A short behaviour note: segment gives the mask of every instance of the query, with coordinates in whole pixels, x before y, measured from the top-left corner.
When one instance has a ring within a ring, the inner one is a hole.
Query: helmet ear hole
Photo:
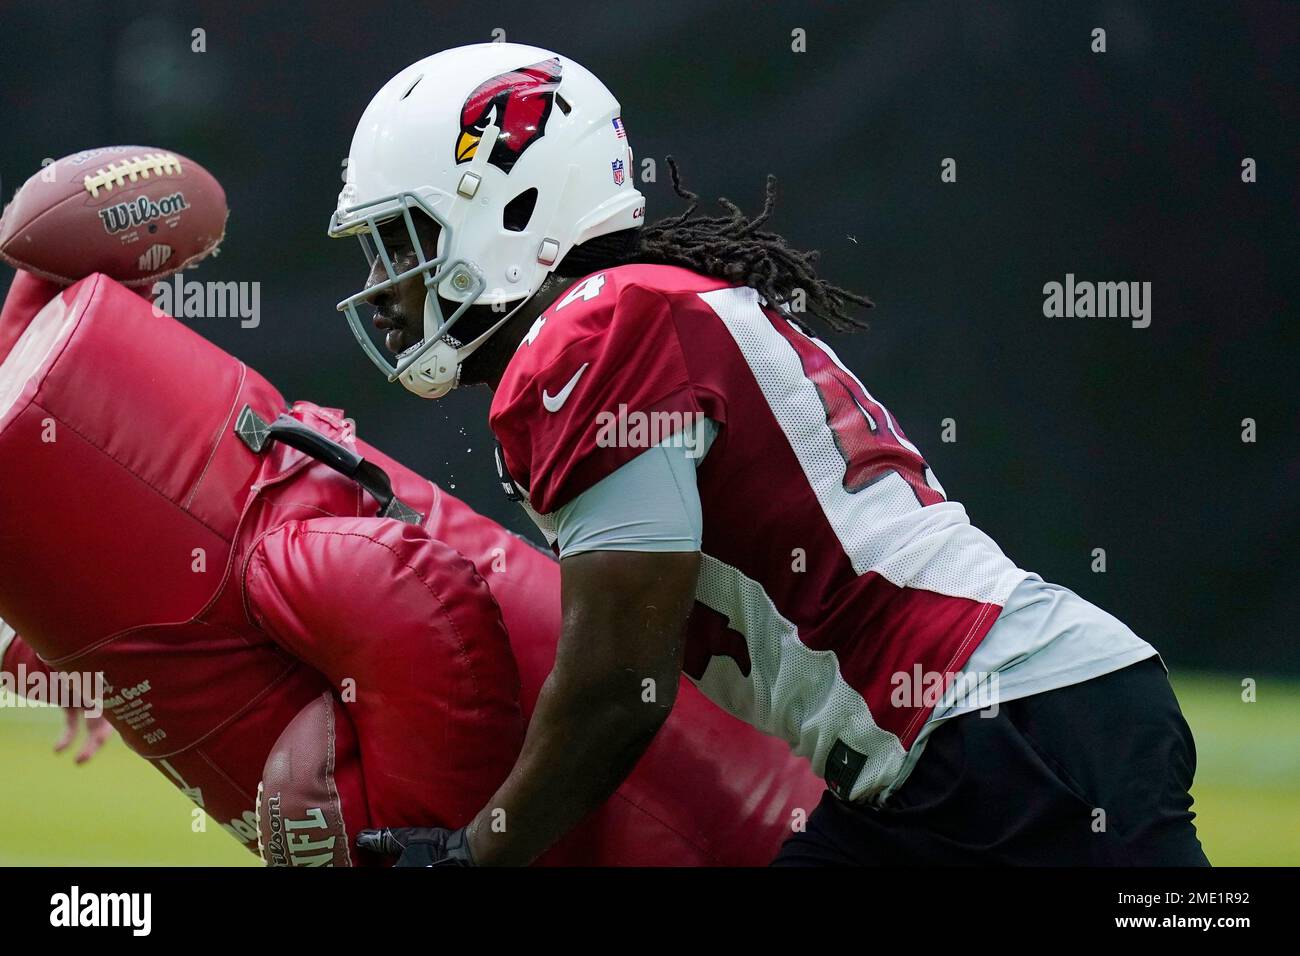
[[[520,232],[526,229],[533,213],[538,196],[538,190],[534,187],[530,187],[519,194],[504,207],[503,214],[503,226],[506,230]]]

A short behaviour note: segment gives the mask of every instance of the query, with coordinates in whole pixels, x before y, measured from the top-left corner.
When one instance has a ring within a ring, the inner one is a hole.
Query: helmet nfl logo
[[[623,184],[625,176],[624,169],[624,163],[622,159],[612,161],[612,170],[613,180],[615,184],[620,186]]]

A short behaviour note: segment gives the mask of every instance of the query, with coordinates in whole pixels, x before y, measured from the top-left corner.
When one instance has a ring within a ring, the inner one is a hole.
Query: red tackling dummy
[[[534,701],[553,661],[559,627],[558,566],[553,559],[361,441],[341,411],[300,402],[291,406],[256,372],[105,276],[92,275],[62,292],[20,272],[0,318],[0,483],[0,542],[0,616],[21,634],[3,658],[5,668],[34,664],[28,645],[53,670],[105,673],[105,712],[127,743],[251,849],[258,843],[257,790],[263,782],[261,837],[270,862],[305,865],[360,864],[354,835],[371,824],[461,826],[486,802],[514,763]],[[822,785],[787,747],[720,712],[684,681],[673,714],[633,774],[612,799],[542,859],[549,864],[763,864],[820,796]],[[235,432],[245,407],[244,431],[256,445],[258,425],[285,413],[387,471],[396,497],[420,516],[412,523],[375,516],[380,504],[357,483],[297,449],[275,441],[257,452]]]

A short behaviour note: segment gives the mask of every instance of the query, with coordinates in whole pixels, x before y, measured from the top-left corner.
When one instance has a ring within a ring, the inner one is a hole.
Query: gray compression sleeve
[[[645,451],[553,513],[560,557],[584,552],[604,550],[623,551],[676,552],[699,550],[702,536],[702,516],[695,472],[717,433],[717,424],[705,418],[700,424],[701,434],[697,436],[692,425],[683,433]]]

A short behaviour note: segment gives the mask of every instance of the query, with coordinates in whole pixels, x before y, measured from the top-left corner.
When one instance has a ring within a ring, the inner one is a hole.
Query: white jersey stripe
[[[867,757],[850,799],[870,798],[897,775],[907,754],[898,737],[877,725],[863,696],[844,681],[835,652],[811,649],[800,640],[797,627],[780,613],[762,586],[735,567],[703,553],[696,600],[727,618],[729,627],[744,636],[751,659],[748,677],[730,656],[712,656],[697,686],[707,697],[740,719],[791,744],[796,753],[809,759],[816,774],[824,777],[827,757],[838,739]]]
[[[893,584],[998,605],[1027,574],[1008,560],[990,538],[972,526],[961,503],[946,501],[921,508],[909,483],[893,472],[854,494],[844,490],[845,462],[837,447],[815,387],[804,374],[799,356],[762,311],[756,291],[742,287],[699,293],[699,297],[719,316],[748,364],[772,412],[796,456],[828,522],[857,574],[876,572]],[[889,417],[889,430],[898,435]]]

